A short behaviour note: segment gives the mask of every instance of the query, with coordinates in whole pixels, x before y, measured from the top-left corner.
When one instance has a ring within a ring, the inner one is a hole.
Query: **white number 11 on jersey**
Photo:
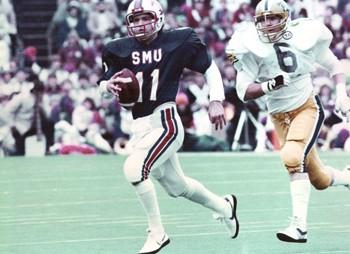
[[[152,73],[151,72],[152,82],[150,97],[150,101],[156,101],[157,98],[156,95],[159,83],[159,69],[154,69]],[[143,72],[137,72],[136,75],[136,77],[139,83],[140,91],[139,97],[137,102],[142,102],[142,95],[143,77]]]

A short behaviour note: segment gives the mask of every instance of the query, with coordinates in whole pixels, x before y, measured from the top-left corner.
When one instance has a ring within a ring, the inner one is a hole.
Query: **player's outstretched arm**
[[[209,86],[210,92],[210,100],[208,112],[211,123],[215,125],[215,130],[221,129],[225,126],[226,122],[224,113],[224,109],[222,103],[225,97],[222,79],[220,72],[217,66],[213,60],[212,60],[211,64],[205,73],[206,80]]]
[[[346,118],[347,122],[350,122],[350,99],[348,95],[347,96],[346,83],[346,79],[344,74],[342,73],[338,73],[340,74],[334,74],[333,79],[336,85],[336,100],[335,111],[340,114],[344,117]]]

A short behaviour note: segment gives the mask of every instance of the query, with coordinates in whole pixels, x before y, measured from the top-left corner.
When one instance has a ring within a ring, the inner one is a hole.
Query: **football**
[[[130,70],[124,67],[118,75],[118,77],[123,79],[123,84],[122,82],[116,83],[120,86],[121,90],[120,92],[119,90],[119,101],[120,105],[126,107],[130,107],[134,105],[137,101],[139,97],[140,91],[139,84],[137,79],[134,73]]]

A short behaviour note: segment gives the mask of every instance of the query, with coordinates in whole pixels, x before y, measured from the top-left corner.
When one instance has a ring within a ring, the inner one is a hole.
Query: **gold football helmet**
[[[290,19],[290,14],[289,6],[282,0],[261,0],[256,7],[255,16],[254,15],[255,24],[260,40],[264,42],[271,43],[276,42],[280,40],[287,27],[287,25]]]

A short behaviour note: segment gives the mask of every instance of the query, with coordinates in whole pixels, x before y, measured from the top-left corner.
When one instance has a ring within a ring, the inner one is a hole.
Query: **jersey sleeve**
[[[257,61],[253,53],[246,47],[244,43],[242,43],[241,33],[233,35],[226,48],[227,57],[237,71],[237,80],[236,88],[238,96],[243,102],[245,95],[247,89],[250,84],[255,82],[258,76],[259,68]]]
[[[186,60],[185,67],[197,72],[203,73],[204,74],[209,67],[211,63],[212,59],[211,56],[208,51],[207,47],[198,37],[196,33],[192,30],[189,36],[185,42],[184,41],[184,45],[183,52],[185,52],[187,61]]]
[[[247,74],[255,79],[257,76],[258,70],[258,64],[255,57],[256,53],[253,46],[248,43],[245,38],[248,35],[240,30],[239,32],[235,33],[229,41],[227,45],[225,50],[228,60],[232,63],[234,67],[238,72],[244,70]],[[259,45],[257,43],[255,48],[259,49]],[[265,50],[260,50],[263,51]]]
[[[102,66],[103,74],[101,78],[98,82],[98,85],[101,81],[110,79],[115,73],[122,69],[119,63],[118,58],[118,57],[112,54],[109,50],[107,46],[103,49],[102,56]]]
[[[237,81],[236,79],[237,84],[236,85],[237,93],[239,97],[243,102],[244,100],[245,94],[247,89],[250,84],[254,83],[257,79],[258,74],[259,70],[258,64],[252,54],[246,53],[245,55],[241,57],[241,59],[237,61],[234,65],[237,71]]]
[[[315,57],[315,61],[319,64],[325,69],[332,75],[342,72],[343,72],[340,62],[336,56],[334,54],[329,47],[333,38],[333,36],[330,30],[323,24],[319,24],[319,28],[320,32],[321,33],[317,42],[313,48],[313,52]]]

